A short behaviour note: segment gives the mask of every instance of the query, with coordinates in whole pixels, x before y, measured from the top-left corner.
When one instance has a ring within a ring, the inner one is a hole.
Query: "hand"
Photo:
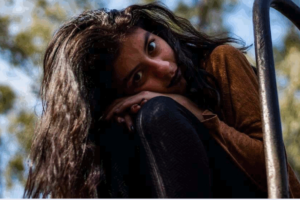
[[[127,127],[129,131],[133,131],[132,128],[133,123],[132,120],[132,115],[135,114],[140,110],[141,106],[145,104],[148,100],[157,96],[166,96],[166,95],[159,93],[144,91],[132,96],[121,98],[116,100],[110,105],[105,113],[105,120],[111,121],[110,120],[114,119],[119,123]]]
[[[126,127],[130,132],[134,132],[133,122],[132,117],[133,114],[137,114],[140,109],[147,101],[146,99],[143,99],[140,104],[135,104],[131,106],[129,111],[124,111],[124,114],[120,114],[120,115],[115,114],[115,120],[121,124],[122,125]]]
[[[106,120],[111,120],[112,118],[116,118],[114,119],[121,124],[125,125],[126,123],[126,127],[130,130],[128,131],[133,131],[131,127],[133,125],[131,116],[133,115],[131,114],[136,114],[144,103],[153,98],[159,96],[166,96],[171,98],[189,110],[201,121],[203,120],[202,114],[202,110],[198,108],[198,106],[186,97],[178,94],[166,94],[158,93],[147,91],[143,91],[135,95],[118,99],[113,102],[109,107],[106,112],[105,117]]]

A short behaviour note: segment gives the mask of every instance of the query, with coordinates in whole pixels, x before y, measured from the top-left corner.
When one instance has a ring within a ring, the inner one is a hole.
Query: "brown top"
[[[206,65],[205,70],[214,76],[217,80],[218,88],[219,88],[222,107],[220,117],[225,121],[221,121],[217,115],[207,110],[206,109],[203,114],[204,120],[201,122],[208,128],[210,133],[233,160],[247,175],[258,187],[267,193],[267,184],[265,162],[263,144],[262,126],[259,97],[259,90],[258,79],[246,58],[240,51],[229,45],[223,45],[218,47],[212,52]],[[300,198],[300,185],[290,165],[287,162],[288,168],[290,197],[296,198]]]

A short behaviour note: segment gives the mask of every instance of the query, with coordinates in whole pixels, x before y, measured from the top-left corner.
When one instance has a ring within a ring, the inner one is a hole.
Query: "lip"
[[[176,71],[175,74],[171,80],[170,85],[169,83],[168,88],[174,86],[175,85],[180,81],[181,77],[181,70],[179,68],[178,66]]]

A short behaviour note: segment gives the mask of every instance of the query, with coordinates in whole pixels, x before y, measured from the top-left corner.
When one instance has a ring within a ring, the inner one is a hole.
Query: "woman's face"
[[[136,28],[134,31],[126,36],[124,41],[121,45],[120,54],[115,63],[113,69],[113,78],[119,91],[128,95],[132,95],[144,91],[149,91],[161,93],[184,94],[186,87],[186,81],[183,77],[179,68],[176,63],[174,52],[170,46],[163,39],[140,28]]]

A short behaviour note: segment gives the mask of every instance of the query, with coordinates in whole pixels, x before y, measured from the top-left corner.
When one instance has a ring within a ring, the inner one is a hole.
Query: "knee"
[[[152,125],[157,125],[165,121],[175,115],[176,111],[177,111],[178,103],[171,98],[162,96],[161,96],[150,99],[147,103],[144,104],[137,115],[136,120],[136,124],[139,125],[148,126]]]

